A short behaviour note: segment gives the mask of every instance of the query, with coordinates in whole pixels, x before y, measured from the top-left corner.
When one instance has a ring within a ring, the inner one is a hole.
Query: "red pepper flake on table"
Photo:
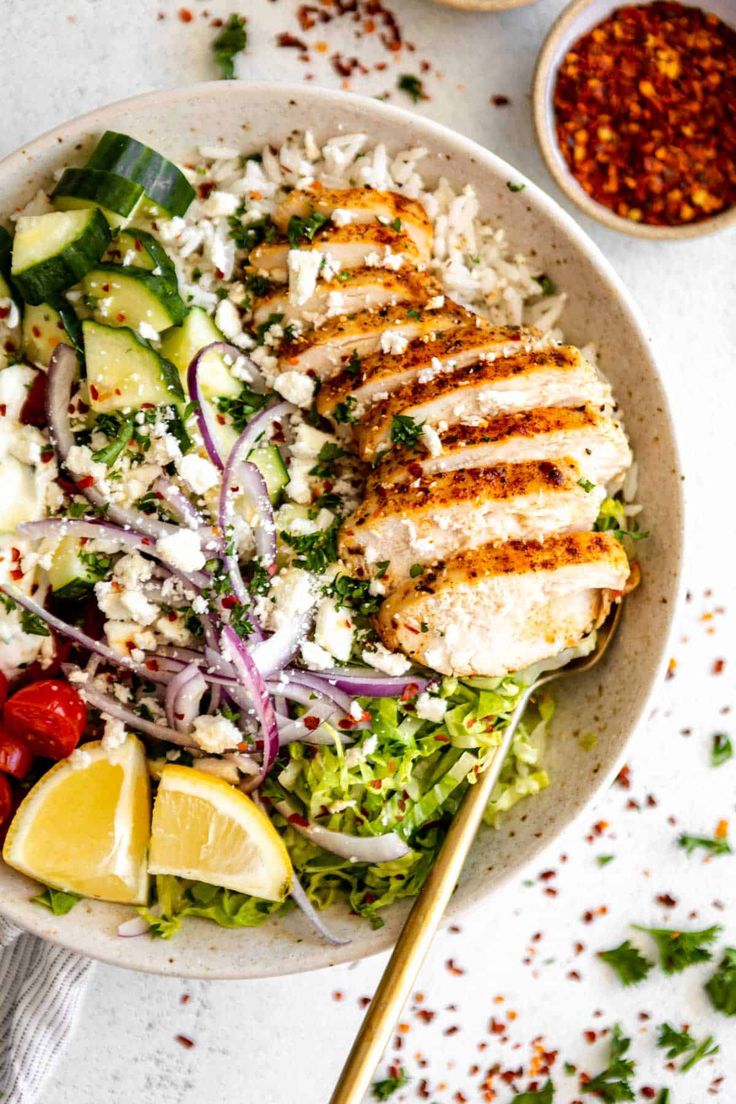
[[[652,3],[619,8],[576,42],[562,60],[554,92],[557,141],[571,172],[589,196],[623,218],[652,225],[672,226],[701,221],[736,204],[736,31],[712,14],[668,0],[656,0]]]

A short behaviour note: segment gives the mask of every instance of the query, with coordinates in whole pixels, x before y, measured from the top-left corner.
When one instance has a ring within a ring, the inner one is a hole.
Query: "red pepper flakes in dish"
[[[553,97],[558,144],[572,174],[591,197],[621,217],[651,225],[671,226],[699,222],[736,204],[736,31],[710,12],[666,0],[651,3],[621,7],[573,44],[560,65]]]

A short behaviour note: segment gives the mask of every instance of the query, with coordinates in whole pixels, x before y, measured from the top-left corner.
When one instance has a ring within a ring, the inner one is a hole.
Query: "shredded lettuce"
[[[283,902],[272,902],[201,882],[189,881],[170,875],[157,875],[155,885],[156,909],[140,908],[139,912],[149,924],[151,934],[168,940],[179,930],[183,917],[196,916],[211,920],[225,928],[257,927],[280,909],[285,907]]]

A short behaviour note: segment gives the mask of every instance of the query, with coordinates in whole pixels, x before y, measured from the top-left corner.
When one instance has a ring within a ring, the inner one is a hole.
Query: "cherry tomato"
[[[0,706],[4,703],[7,698],[8,686],[8,680],[1,670],[0,673]]]
[[[33,761],[33,755],[27,743],[13,733],[4,728],[0,727],[0,774],[10,775],[20,780],[26,776]]]
[[[78,693],[67,682],[52,679],[40,681],[24,687],[8,699],[3,710],[3,718],[9,729],[23,739],[34,754],[56,760],[68,757],[78,744],[86,723],[86,709]]]
[[[48,424],[46,409],[47,377],[46,372],[38,370],[28,390],[27,395],[20,413],[20,419],[23,424],[35,426],[39,428],[46,428]]]
[[[8,778],[4,775],[0,775],[0,843],[3,839],[5,834],[3,830],[9,824],[15,809],[15,801],[12,787]]]

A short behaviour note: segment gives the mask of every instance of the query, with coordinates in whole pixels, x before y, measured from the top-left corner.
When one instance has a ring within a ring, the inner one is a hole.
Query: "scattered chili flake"
[[[193,19],[193,14],[189,9],[185,8],[181,8],[178,13],[178,16],[181,22],[186,23],[190,23]]]
[[[496,94],[491,97],[491,102],[493,106],[500,107],[506,106],[510,104],[510,99],[508,96],[501,94]]]
[[[734,123],[734,98],[736,94],[736,32],[711,13],[670,0],[656,0],[652,3],[622,6],[574,43],[560,66],[554,93],[557,141],[571,172],[589,196],[621,217],[652,225],[680,225],[706,219],[736,203],[736,127]]]
[[[287,32],[282,32],[277,37],[277,45],[282,48],[291,48],[298,49],[306,53],[309,50],[307,44],[297,36]]]
[[[465,974],[465,969],[457,965],[454,959],[451,958],[446,961],[446,967],[450,973],[456,976],[460,976]]]
[[[721,658],[714,660],[712,667],[712,675],[720,675],[723,671],[725,667],[725,660]]]
[[[186,1049],[192,1049],[196,1045],[194,1041],[189,1037],[185,1035],[181,1034],[175,1035],[175,1039],[180,1045]]]

